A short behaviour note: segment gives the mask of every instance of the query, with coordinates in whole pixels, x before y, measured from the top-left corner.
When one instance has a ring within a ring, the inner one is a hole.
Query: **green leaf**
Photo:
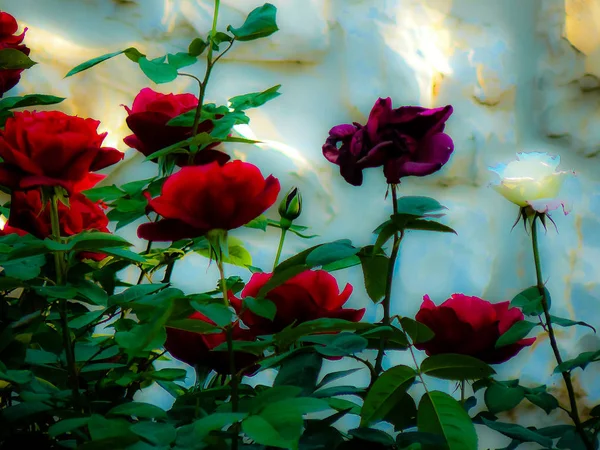
[[[250,297],[245,297],[243,301],[244,306],[246,307],[255,314],[259,316],[267,319],[273,321],[275,317],[277,310],[275,303],[267,299],[263,299]]]
[[[268,405],[257,415],[250,416],[242,422],[242,429],[251,439],[260,444],[285,448],[297,448],[299,439],[302,433],[303,423],[303,415],[308,413],[321,411],[329,408],[329,404],[322,399],[306,398],[291,398],[275,402]]]
[[[375,255],[379,253],[385,244],[398,230],[396,224],[390,220],[388,220],[377,228],[373,233],[378,234],[376,242],[372,250],[372,254]]]
[[[417,420],[418,424],[418,431],[443,436],[447,442],[449,450],[477,450],[478,446],[477,434],[474,426],[469,416],[460,403],[449,395],[439,391],[431,391],[424,394],[419,404]],[[435,447],[424,447],[427,448],[437,448]]]
[[[584,352],[580,354],[575,358],[565,361],[554,369],[553,373],[567,372],[579,367],[583,369],[591,362],[600,361],[600,351],[596,351]]]
[[[257,229],[259,229],[263,231],[266,231],[268,224],[268,220],[265,215],[261,215],[246,224],[245,227]]]
[[[525,394],[525,398],[535,405],[544,410],[548,415],[554,410],[559,407],[558,400],[552,395],[546,392],[539,392],[537,393],[529,392]]]
[[[347,258],[355,255],[358,253],[359,249],[351,245],[350,241],[346,240],[342,240],[319,246],[310,252],[306,257],[305,263],[311,267],[323,266],[327,264]]]
[[[49,437],[55,438],[63,434],[73,431],[86,425],[89,421],[91,417],[84,417],[82,418],[76,418],[64,419],[50,426],[48,430]]]
[[[210,133],[211,136],[219,141],[225,142],[229,141],[228,136],[231,132],[233,126],[240,124],[245,124],[249,123],[249,117],[242,111],[233,111],[225,114],[220,118],[213,121],[214,126],[212,131]],[[258,141],[249,141],[253,143]],[[245,142],[249,142],[247,139]]]
[[[73,299],[77,295],[77,291],[75,287],[71,286],[43,286],[34,289],[39,295],[52,298],[67,299]]]
[[[516,323],[512,325],[510,329],[508,330],[502,335],[500,337],[496,343],[495,347],[500,348],[517,342],[526,337],[533,329],[539,325],[539,323],[534,323],[523,320]]]
[[[88,423],[88,429],[91,437],[95,445],[91,448],[98,449],[112,448],[105,446],[109,443],[116,448],[126,446],[138,440],[137,436],[130,432],[130,423],[123,419],[107,419],[99,415],[93,414]],[[87,445],[83,448],[88,449]]]
[[[151,60],[149,60],[145,57],[139,57],[138,63],[143,73],[152,81],[157,84],[167,83],[173,81],[177,78],[177,70],[174,66],[164,63],[165,56]]]
[[[568,319],[558,317],[554,316],[550,316],[551,318],[552,324],[557,325],[563,327],[569,327],[578,325],[585,326],[591,329],[596,333],[596,329],[594,327],[587,323],[582,321],[575,321]]]
[[[114,184],[112,185],[93,188],[82,192],[88,199],[95,202],[101,200],[109,202],[109,201],[113,201],[122,197],[127,193],[119,188]]]
[[[26,351],[25,363],[27,364],[40,366],[41,365],[57,364],[60,361],[58,356],[51,352],[46,351],[39,349],[34,349],[28,348]]]
[[[16,261],[7,262],[7,261],[1,263],[4,270],[4,274],[8,277],[12,277],[24,281],[30,280],[40,275],[41,269],[46,264],[46,258],[42,255],[36,255],[31,257],[16,260]]]
[[[167,368],[152,372],[148,375],[153,379],[157,380],[170,381],[181,380],[185,379],[187,375],[187,371],[183,369],[170,368]]]
[[[231,32],[238,41],[249,41],[266,37],[278,31],[276,19],[277,8],[271,4],[267,3],[262,6],[257,8],[250,12],[242,26],[238,28],[235,28],[230,25],[227,27],[227,31]]]
[[[61,102],[66,99],[64,98],[51,95],[37,94],[27,94],[29,95],[21,96],[7,97],[0,99],[0,110],[6,110],[41,105],[47,105],[56,104]]]
[[[188,49],[188,53],[192,56],[197,57],[201,55],[207,47],[209,45],[203,39],[199,38],[194,38],[189,45]]]
[[[360,368],[351,369],[335,372],[331,372],[325,375],[321,381],[316,387],[316,389],[320,389],[327,384],[338,379],[345,377],[354,373],[362,369]]]
[[[78,293],[89,300],[96,305],[103,306],[107,306],[108,296],[105,290],[95,283],[87,280],[83,280],[78,283],[77,289]]]
[[[116,305],[120,305],[136,301],[148,295],[155,293],[162,289],[166,288],[169,284],[160,283],[155,284],[145,284],[133,286],[118,294],[111,296],[108,300],[108,306]]]
[[[358,353],[367,348],[368,340],[361,336],[353,333],[343,332],[335,335],[311,336],[298,340],[304,342],[318,342],[319,341],[318,337],[326,338],[325,347],[318,345],[314,349],[320,354],[327,357],[342,357]]]
[[[169,446],[175,439],[177,435],[177,432],[173,424],[152,422],[138,422],[130,427],[130,430],[139,436],[150,442],[156,446]]]
[[[229,107],[235,110],[244,110],[261,106],[267,102],[281,95],[278,91],[281,85],[276,85],[266,90],[259,92],[250,93],[233,97],[229,99]]]
[[[143,256],[126,249],[122,248],[113,247],[111,248],[101,248],[96,251],[99,253],[106,254],[120,259],[133,262],[144,263],[146,262],[146,258]]]
[[[168,60],[168,64],[176,69],[178,69],[192,65],[197,62],[197,57],[188,53],[183,52],[179,52],[175,54],[167,54]]]
[[[430,340],[435,336],[434,332],[425,325],[421,323],[407,317],[400,318],[400,321],[402,328],[410,337],[412,341],[416,344],[426,342]]]
[[[397,201],[397,214],[408,214],[416,216],[431,216],[429,213],[447,209],[446,207],[442,205],[436,200],[432,198],[420,196],[402,196]]]
[[[69,321],[68,324],[69,328],[75,329],[79,329],[89,325],[93,323],[99,319],[105,314],[105,310],[99,310],[95,311],[91,311],[87,313],[81,315]]]
[[[80,371],[80,373],[85,373],[99,371],[107,371],[112,369],[126,367],[126,365],[118,363],[97,363],[93,364],[90,364],[83,367]]]
[[[207,436],[213,431],[221,429],[228,425],[238,422],[246,417],[248,413],[214,413],[193,422],[194,433],[194,437],[199,440],[203,440]]]
[[[220,329],[209,323],[201,320],[189,319],[180,319],[176,320],[169,320],[167,323],[167,327],[202,334],[210,334],[215,333],[220,331]]]
[[[497,422],[492,421],[482,418],[483,423],[492,429],[499,432],[504,435],[522,442],[534,442],[539,444],[546,448],[552,448],[553,444],[552,439],[539,434],[534,431],[517,424],[513,424]]]
[[[24,53],[16,49],[10,48],[5,48],[0,50],[0,70],[6,70],[27,69],[38,63],[33,61]]]
[[[191,305],[194,309],[207,317],[214,322],[217,326],[222,327],[228,326],[232,321],[232,311],[220,301],[218,303],[212,300],[208,303],[202,303],[198,301],[192,301]]]
[[[128,247],[132,245],[120,236],[109,233],[91,231],[85,231],[74,236],[69,240],[67,248],[69,250],[75,250],[79,251],[86,250],[96,250],[101,248],[118,247]]]
[[[435,221],[429,220],[416,219],[412,220],[405,224],[403,228],[407,230],[418,230],[425,231],[444,232],[458,234],[455,230],[447,226]],[[392,216],[393,222],[396,216]]]
[[[329,272],[340,270],[356,266],[361,264],[361,260],[358,255],[354,255],[325,265],[320,268],[323,270]]]
[[[537,316],[543,313],[542,300],[538,286],[533,286],[524,290],[518,294],[511,300],[510,305],[512,307],[516,307],[521,308],[523,314],[530,316]],[[549,293],[546,289],[547,295],[549,299]]]
[[[350,435],[361,440],[371,442],[382,445],[386,447],[393,447],[395,443],[394,439],[388,434],[380,430],[367,428],[359,428],[355,429],[352,429],[348,431]]]
[[[32,381],[33,377],[33,373],[28,370],[7,370],[4,372],[0,371],[0,380],[6,381],[11,383],[20,384],[26,384]]]
[[[80,64],[74,68],[69,71],[65,76],[65,78],[71,76],[88,69],[98,64],[121,54],[124,53],[131,59],[130,55],[134,55],[136,52],[141,55],[137,49],[131,47],[124,50],[106,54],[89,60],[85,62]]]
[[[484,394],[485,403],[489,411],[496,415],[497,413],[514,409],[525,397],[525,392],[524,388],[518,385],[512,386],[497,382],[493,382],[486,390]]]
[[[223,262],[237,266],[244,267],[252,265],[252,257],[249,251],[244,246],[242,241],[232,236],[228,236],[227,241],[228,250],[226,255],[223,255]],[[200,248],[196,250],[197,253],[210,259],[211,257],[211,251],[207,244],[206,248]]]
[[[168,416],[165,411],[157,406],[151,404],[138,402],[129,402],[117,406],[111,409],[107,414],[109,417],[110,415],[117,416],[134,416],[138,418],[147,418],[164,419]]]
[[[496,373],[489,365],[478,359],[470,356],[459,354],[449,354],[440,354],[431,356],[425,359],[421,364],[420,369],[422,373],[436,378],[452,380],[474,380],[488,377]]]
[[[301,395],[308,395],[315,391],[317,381],[322,365],[322,357],[314,353],[297,353],[286,359],[281,366],[272,386],[296,386],[302,388]]]
[[[360,256],[360,261],[362,266],[364,278],[365,287],[370,299],[375,303],[377,303],[382,300],[385,294],[389,263],[389,259],[385,256],[376,255],[374,256]]]
[[[382,373],[380,377],[375,382],[368,392],[361,411],[361,426],[367,426],[382,419],[391,411],[413,383],[417,375],[416,370],[404,365],[400,365],[391,368]]]

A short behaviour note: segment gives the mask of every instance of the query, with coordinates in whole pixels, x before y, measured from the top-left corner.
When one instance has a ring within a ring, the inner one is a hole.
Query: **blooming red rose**
[[[362,184],[363,177],[362,170],[366,168],[384,166],[384,174],[388,183],[397,184],[403,176],[424,176],[438,171],[449,159],[454,147],[452,139],[448,135],[443,133],[446,121],[454,110],[450,105],[440,108],[431,109],[409,106],[392,109],[392,102],[390,98],[380,99],[375,103],[365,126],[357,123],[341,125],[332,128],[322,149],[325,157],[331,162],[340,166],[340,172],[347,182],[357,186]]]
[[[322,270],[308,270],[293,277],[267,293],[265,297],[275,303],[277,311],[273,322],[257,315],[248,310],[243,311],[240,316],[243,322],[258,335],[276,333],[293,324],[297,324],[321,318],[337,318],[355,322],[360,321],[366,309],[356,310],[342,307],[351,295],[353,288],[348,283],[340,294],[336,279],[330,274]],[[242,311],[242,301],[244,297],[256,297],[261,289],[267,282],[273,274],[263,273],[254,273],[241,293],[241,300],[230,294],[230,300],[232,304],[238,311]]]
[[[48,205],[43,207],[39,190],[30,190],[25,192],[19,191],[14,192],[11,198],[10,214],[7,226],[22,230],[39,238],[43,239],[51,235],[50,209]],[[71,236],[86,230],[92,230],[108,232],[108,225],[109,221],[100,204],[93,202],[80,193],[75,193],[69,197],[70,208],[59,202],[58,207],[61,236]]]
[[[22,235],[29,233],[41,239],[51,236],[52,232],[49,206],[43,207],[39,190],[31,190],[27,191],[14,191],[11,199],[10,218],[0,232],[0,236],[15,233]],[[101,203],[95,203],[80,193],[71,194],[69,200],[70,208],[59,202],[58,206],[60,229],[61,236],[71,236],[89,230],[108,232],[109,220],[105,214]],[[99,261],[105,258],[105,254],[93,252],[81,252],[80,257]]]
[[[11,48],[17,50],[29,56],[30,49],[22,43],[24,39],[27,27],[21,34],[17,35],[18,25],[14,17],[8,13],[0,12],[0,50]],[[20,79],[23,69],[5,69],[0,71],[0,98],[6,92],[16,85]]]
[[[133,133],[123,139],[126,145],[139,151],[147,157],[155,152],[191,137],[193,132],[192,127],[168,126],[168,122],[175,117],[197,108],[198,104],[198,98],[191,94],[164,94],[156,92],[149,88],[144,88],[138,93],[130,109],[125,105],[128,115],[126,122]],[[215,161],[224,164],[231,158],[226,153],[213,149],[219,143],[215,143],[200,151],[196,154],[193,164],[189,164],[188,155],[176,155],[176,164],[181,166],[206,164]],[[199,123],[197,131],[199,133],[212,131],[214,123],[210,120],[205,120]]]
[[[230,374],[228,357],[228,353],[220,351],[216,352],[210,351],[226,342],[226,333],[222,332],[214,334],[203,334],[167,327],[167,339],[165,343],[165,349],[175,358],[192,366],[201,366],[208,367],[222,374]],[[257,356],[244,352],[234,352],[236,371],[251,366],[257,360]],[[240,341],[254,341],[257,336],[250,331],[242,329],[238,325],[234,325],[233,332],[233,339]],[[212,321],[197,311],[189,319],[199,320],[215,325]]]
[[[426,325],[435,333],[435,337],[427,342],[415,345],[418,349],[425,350],[428,355],[451,353],[470,355],[490,364],[496,364],[504,362],[515,356],[522,349],[533,344],[535,338],[523,339],[513,344],[496,349],[495,345],[499,338],[514,324],[524,319],[522,312],[516,308],[509,308],[509,302],[504,302],[493,304],[477,297],[471,297],[460,294],[455,294],[438,307],[426,295],[420,310],[416,316],[416,320]]]
[[[13,189],[27,189],[39,186],[61,186],[70,192],[74,191],[77,185],[88,179],[91,172],[97,171],[116,163],[123,158],[123,153],[113,148],[102,147],[102,143],[107,133],[98,134],[99,121],[72,116],[57,111],[43,112],[26,112],[14,112],[14,117],[7,119],[4,130],[0,130],[0,157],[4,160],[0,164],[0,184]]]
[[[228,230],[237,228],[249,222],[261,214],[275,202],[280,189],[279,181],[272,176],[264,178],[256,166],[240,161],[234,161],[221,166],[216,161],[207,165],[185,167],[165,180],[160,196],[150,201],[149,207],[164,218],[157,222],[142,224],[138,229],[138,237],[154,241],[173,241],[201,236],[214,229]]]

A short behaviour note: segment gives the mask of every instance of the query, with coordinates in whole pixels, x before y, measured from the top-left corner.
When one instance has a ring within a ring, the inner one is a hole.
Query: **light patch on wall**
[[[310,165],[308,161],[299,150],[289,145],[276,141],[259,139],[250,127],[249,125],[242,124],[234,126],[234,130],[246,139],[257,140],[262,141],[255,145],[262,149],[271,149],[283,154],[297,165],[299,175],[302,175],[302,170],[310,170]]]
[[[394,24],[378,23],[381,36],[387,46],[401,57],[410,67],[414,68],[416,77],[422,92],[422,100],[424,104],[429,104],[432,100],[434,91],[439,89],[439,83],[444,76],[450,76],[453,72],[450,63],[450,57],[454,51],[450,34],[444,23],[446,15],[424,5],[416,5],[412,8],[400,8],[396,9]],[[433,87],[435,83],[438,83],[435,89]]]

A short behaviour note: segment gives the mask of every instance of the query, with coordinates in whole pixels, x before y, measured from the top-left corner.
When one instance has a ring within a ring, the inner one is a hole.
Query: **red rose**
[[[524,319],[522,312],[516,308],[509,308],[509,302],[504,302],[493,304],[477,297],[471,297],[460,294],[455,294],[438,307],[426,295],[420,310],[416,316],[416,320],[426,325],[435,333],[435,337],[427,342],[415,345],[418,349],[426,351],[427,355],[450,353],[470,355],[490,364],[496,364],[504,362],[515,356],[523,348],[533,344],[535,338],[523,339],[513,344],[496,349],[495,345],[499,338],[504,333],[514,324]]]
[[[40,190],[31,190],[26,192],[18,191],[14,192],[11,199],[10,215],[7,225],[26,232],[43,239],[51,235],[50,208],[42,205]],[[108,232],[108,225],[109,221],[100,204],[92,202],[79,192],[69,197],[70,208],[59,202],[58,207],[61,236],[65,237],[74,235],[86,230],[92,230]]]
[[[265,297],[275,303],[277,310],[276,315],[273,321],[256,315],[248,310],[242,312],[240,318],[256,335],[277,333],[293,323],[297,324],[321,318],[337,318],[355,322],[360,321],[364,314],[365,310],[346,309],[342,307],[351,294],[353,289],[351,285],[347,284],[341,294],[336,280],[331,274],[322,270],[308,270],[295,276],[267,293]],[[232,304],[238,311],[242,311],[242,301],[244,297],[256,297],[261,289],[267,282],[273,274],[263,273],[255,273],[241,293],[241,300],[230,294],[230,300]]]
[[[391,98],[380,98],[374,106],[365,126],[355,123],[351,125],[339,125],[331,129],[322,150],[325,157],[331,162],[340,166],[340,172],[347,182],[357,186],[362,184],[363,177],[362,170],[366,168],[384,166],[384,174],[388,183],[397,184],[403,176],[424,176],[438,171],[449,159],[454,147],[452,139],[444,133],[445,123],[453,111],[452,106],[432,109],[410,106],[393,109]]]
[[[214,352],[210,351],[227,341],[225,332],[213,334],[203,334],[166,327],[167,339],[165,343],[165,349],[175,358],[192,366],[201,366],[208,367],[222,374],[230,374],[229,367],[228,353],[224,351]],[[257,360],[257,356],[244,352],[234,352],[236,371],[252,365]],[[233,339],[240,341],[254,341],[257,337],[248,330],[241,329],[239,325],[235,325],[233,331]],[[189,319],[199,320],[215,325],[212,321],[197,311]]]
[[[97,171],[116,163],[123,158],[123,154],[116,149],[101,146],[107,133],[98,134],[99,121],[70,116],[58,111],[42,112],[26,112],[14,112],[14,117],[7,119],[4,130],[0,130],[0,157],[4,160],[0,164],[0,184],[15,189],[26,189],[39,186],[61,186],[73,193],[75,186],[90,178],[89,172]]]
[[[19,35],[14,34],[18,31],[18,24],[13,16],[4,12],[0,12],[0,50],[9,48],[18,50],[28,56],[31,50],[23,44],[22,44],[27,28]],[[23,69],[7,69],[3,70],[0,70],[0,98],[6,92],[16,85],[20,79],[20,76]]]
[[[160,196],[150,201],[149,207],[164,218],[157,222],[142,224],[138,229],[138,237],[154,241],[175,241],[181,239],[199,237],[214,229],[231,230],[242,226],[260,215],[275,202],[280,189],[279,181],[272,176],[264,178],[256,166],[240,161],[234,161],[221,166],[215,162],[207,165],[185,167],[165,180]]]
[[[124,138],[124,143],[130,147],[135,149],[148,156],[157,151],[192,137],[193,127],[167,126],[168,122],[175,117],[198,107],[198,100],[193,94],[164,94],[156,92],[149,88],[144,88],[138,94],[134,100],[131,108],[125,107],[128,113],[126,121],[133,134]],[[193,165],[201,165],[216,161],[223,165],[231,158],[226,153],[212,149],[219,144],[215,143],[200,151],[196,154]],[[199,133],[213,131],[213,122],[209,120],[200,121],[197,131]],[[188,156],[179,154],[176,158],[176,164],[180,166],[190,166]]]

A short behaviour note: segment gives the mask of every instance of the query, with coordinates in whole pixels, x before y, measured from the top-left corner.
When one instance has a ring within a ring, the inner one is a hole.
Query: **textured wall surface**
[[[364,122],[376,97],[392,97],[395,106],[414,103],[429,107],[452,104],[456,110],[446,128],[455,141],[456,152],[441,172],[425,179],[408,179],[401,184],[401,195],[429,195],[449,207],[446,222],[458,231],[458,236],[412,233],[403,241],[393,296],[393,313],[413,316],[427,292],[438,304],[456,291],[496,301],[507,300],[535,282],[530,240],[521,228],[510,229],[518,210],[488,187],[493,175],[486,167],[514,158],[515,151],[547,151],[561,155],[563,168],[576,170],[580,186],[571,215],[553,214],[561,234],[551,228],[541,241],[544,270],[553,299],[554,315],[600,322],[600,1],[584,0],[271,0],[279,9],[278,21],[281,31],[264,41],[237,44],[216,69],[207,99],[219,103],[232,96],[282,84],[282,96],[258,110],[250,110],[251,129],[241,130],[265,142],[258,146],[231,145],[228,151],[281,178],[283,190],[297,184],[304,194],[306,213],[300,222],[311,226],[321,242],[346,236],[359,246],[373,243],[372,230],[390,214],[391,206],[384,198],[386,187],[379,168],[367,171],[364,187],[350,187],[321,155],[321,146],[331,125],[355,121]],[[61,107],[66,112],[100,119],[109,134],[108,143],[127,152],[126,161],[109,176],[115,182],[154,175],[155,167],[121,143],[127,133],[124,108],[148,82],[135,65],[122,56],[72,78],[62,79],[67,70],[86,59],[133,45],[151,56],[185,50],[191,38],[208,33],[212,11],[212,0],[2,0],[2,7],[30,28],[26,42],[32,49],[32,58],[40,63],[25,74],[17,91],[50,93],[69,97]],[[546,336],[540,335],[537,343],[498,370],[503,379],[518,378],[532,386],[549,380],[556,394],[565,401],[561,378],[551,375],[554,364]],[[200,256],[189,256],[176,267],[175,285],[193,292],[213,287],[218,275]],[[269,268],[273,260],[277,233],[239,232],[255,255],[254,265]],[[600,347],[599,339],[583,329],[559,330],[564,357]],[[600,398],[600,369],[592,367],[575,377],[584,410]],[[341,283],[351,282],[356,286],[350,305],[368,307],[368,320],[377,320],[382,313],[370,303],[362,287],[360,268],[336,273]],[[222,0],[221,28],[242,22],[246,12],[263,3],[257,0]],[[196,86],[184,79],[154,88],[163,92],[194,92]],[[560,418],[522,409],[522,420],[532,424],[551,423]],[[482,429],[482,448],[505,445],[508,440]],[[288,239],[287,254],[312,243],[293,238]],[[168,395],[158,389],[145,394],[168,404]],[[126,237],[135,239],[135,225],[125,228]],[[249,278],[249,273],[232,267],[231,272]],[[405,354],[393,355],[393,362],[405,361]],[[189,71],[204,71],[200,64]]]

